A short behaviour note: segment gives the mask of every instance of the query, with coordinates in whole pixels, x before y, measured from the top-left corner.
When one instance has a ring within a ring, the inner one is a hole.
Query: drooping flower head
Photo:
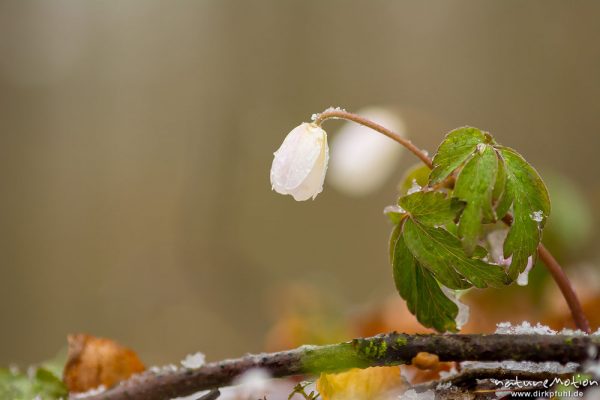
[[[328,163],[329,155],[326,132],[319,126],[313,123],[302,123],[287,135],[279,149],[275,152],[270,175],[272,189],[279,193],[292,195],[297,202],[315,198],[322,190]]]
[[[331,141],[331,158],[327,178],[328,184],[344,194],[355,197],[363,196],[378,190],[393,175],[404,152],[404,147],[395,145],[392,139],[385,136],[368,131],[367,127],[355,123],[351,121],[347,121],[336,134]],[[406,129],[404,122],[393,108],[379,106],[365,108],[359,111],[358,114],[403,136],[405,135]]]

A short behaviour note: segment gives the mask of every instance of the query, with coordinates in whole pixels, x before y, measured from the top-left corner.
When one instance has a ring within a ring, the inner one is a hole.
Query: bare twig
[[[236,377],[253,368],[263,368],[274,377],[317,374],[321,372],[332,372],[355,368],[408,364],[420,352],[436,353],[441,361],[500,361],[504,360],[529,361],[581,362],[589,358],[589,348],[600,346],[600,338],[593,336],[532,335],[412,335],[391,333],[368,338],[364,338],[327,346],[305,346],[292,350],[276,353],[253,355],[207,364],[197,369],[183,369],[161,373],[147,372],[136,376],[105,392],[84,398],[88,400],[115,400],[119,399],[140,400],[165,400],[175,397],[188,395],[200,391],[229,385]]]

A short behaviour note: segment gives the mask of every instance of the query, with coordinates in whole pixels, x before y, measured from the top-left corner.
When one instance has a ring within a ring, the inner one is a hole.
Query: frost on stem
[[[537,372],[543,372],[553,374],[565,374],[577,372],[580,367],[580,363],[570,362],[564,365],[558,362],[546,362],[512,361],[489,362],[474,362],[466,361],[461,363],[462,369],[501,369],[514,371]],[[585,332],[578,330],[564,329],[561,331],[556,331],[546,326],[539,323],[533,325],[529,322],[525,321],[520,324],[514,326],[509,322],[504,322],[497,324],[496,334],[521,335],[557,335],[580,336],[589,336]],[[583,365],[592,372],[596,372],[597,362],[588,362]],[[596,358],[597,349],[591,346],[589,355],[590,359]]]
[[[330,112],[346,112],[346,110],[344,108],[340,107],[336,107],[330,106],[322,112],[320,113],[315,113],[311,115],[311,121],[315,122],[316,121],[318,120],[321,115],[322,114]]]
[[[502,322],[497,324],[496,334],[527,334],[550,335],[556,335],[557,331],[539,323],[532,325],[529,321],[525,321],[518,325],[514,325],[509,322]]]

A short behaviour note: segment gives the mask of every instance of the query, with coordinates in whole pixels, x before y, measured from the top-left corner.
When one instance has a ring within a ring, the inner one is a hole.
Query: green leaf
[[[451,289],[464,289],[473,285],[479,288],[491,287],[501,287],[509,283],[508,279],[502,267],[487,263],[480,259],[469,257],[464,252],[460,239],[454,236],[442,228],[430,227],[417,222],[412,219],[407,219],[403,225],[403,236],[410,251],[421,264],[430,270],[441,283]],[[477,255],[482,255],[481,250],[476,250]]]
[[[497,220],[502,219],[508,212],[510,208],[512,201],[506,192],[506,167],[503,159],[500,159],[497,165],[498,167],[497,174],[495,180],[495,184],[494,189],[492,195],[494,206],[494,212]]]
[[[48,369],[40,367],[36,369],[34,374],[30,377],[28,374],[3,368],[0,368],[0,399],[23,400],[30,400],[36,398],[36,396],[43,400],[54,400],[63,398],[67,398],[68,392],[62,380]]]
[[[404,210],[400,207],[396,205],[391,205],[384,208],[384,213],[388,218],[394,225],[398,225],[406,214],[405,210]]]
[[[490,135],[483,132],[476,128],[470,127],[463,127],[454,130],[447,134],[444,140],[439,147],[433,159],[433,169],[430,174],[429,181],[430,185],[438,183],[445,179],[468,159],[475,150],[478,144],[483,143],[491,143],[493,140]]]
[[[494,213],[492,202],[493,189],[498,167],[498,161],[496,151],[489,145],[478,145],[477,150],[461,170],[457,178],[453,194],[456,198],[467,202],[458,222],[458,234],[463,240],[463,246],[467,254],[471,255],[475,249],[482,230],[482,221],[493,219]]]
[[[512,202],[513,214],[513,221],[503,247],[505,259],[512,255],[511,264],[509,270],[509,276],[514,280],[526,267],[530,256],[534,262],[537,257],[537,247],[541,239],[541,234],[547,218],[550,214],[551,208],[548,192],[545,185],[536,170],[524,160],[522,156],[511,148],[501,147],[500,152],[506,166],[506,194],[508,201]]]
[[[398,225],[394,227],[390,236],[389,245],[389,256],[390,262],[393,266],[394,262],[394,255],[396,242],[400,236],[402,232],[401,227],[402,229],[402,224],[398,224]]]
[[[390,247],[393,251],[392,256],[393,274],[396,287],[401,297],[406,301],[408,309],[413,313],[422,325],[433,328],[440,332],[453,331],[457,330],[455,319],[459,311],[457,305],[444,294],[438,283],[430,272],[421,266],[408,249],[403,238],[399,233],[401,228],[399,225],[395,230],[396,234],[392,236],[392,242]]]
[[[447,195],[441,192],[423,192],[419,191],[400,198],[399,203],[400,207],[409,213],[411,217],[426,225],[435,226],[450,224],[454,221],[458,214],[462,209],[464,204],[456,199],[449,198]]]
[[[401,180],[398,186],[398,192],[403,195],[407,193],[411,189],[415,183],[422,187],[426,186],[428,183],[429,175],[431,171],[428,166],[422,163],[418,163],[409,169],[405,174]]]

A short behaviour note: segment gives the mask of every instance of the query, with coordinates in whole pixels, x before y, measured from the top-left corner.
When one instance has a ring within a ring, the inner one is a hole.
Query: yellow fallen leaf
[[[328,374],[322,373],[317,382],[317,388],[323,400],[386,400],[396,398],[403,389],[404,385],[399,366],[391,367],[373,367],[365,369],[352,369],[345,372],[334,374]]]

